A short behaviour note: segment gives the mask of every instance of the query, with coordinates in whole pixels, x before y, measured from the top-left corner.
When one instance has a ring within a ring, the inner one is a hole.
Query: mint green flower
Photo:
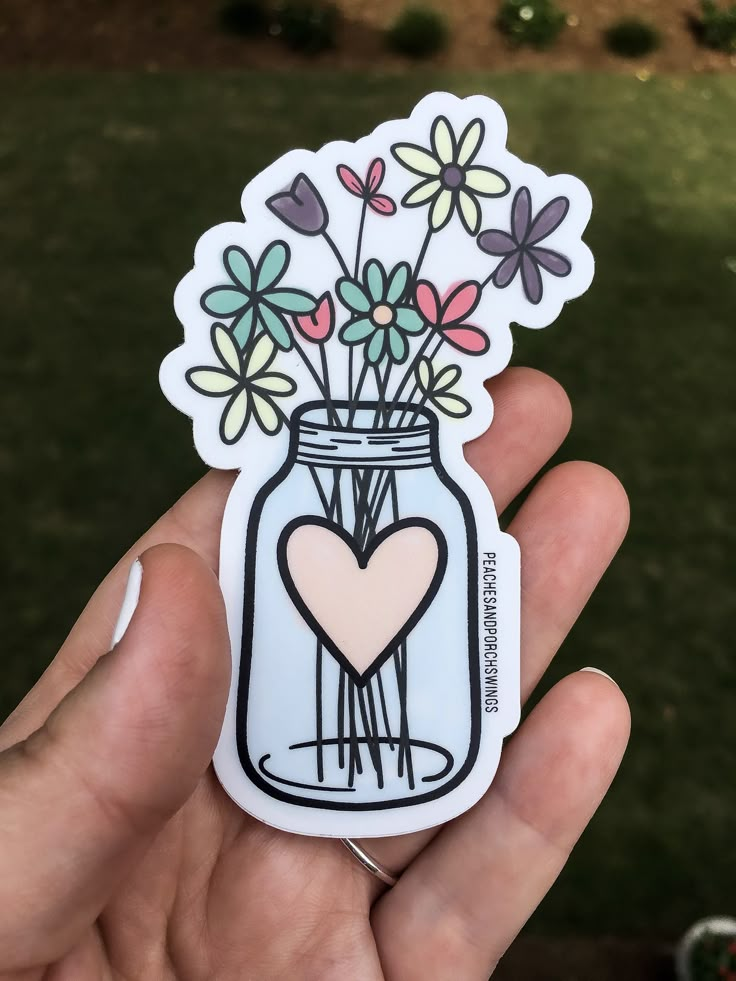
[[[247,252],[238,246],[230,246],[223,252],[223,265],[230,278],[230,283],[216,286],[205,291],[200,301],[202,307],[209,315],[222,319],[235,318],[230,325],[233,335],[241,349],[245,348],[254,329],[265,331],[282,350],[289,350],[293,344],[291,330],[284,314],[309,314],[317,308],[316,300],[303,290],[277,287],[287,270],[291,255],[288,243],[276,240],[264,250],[256,268]]]
[[[407,336],[417,335],[425,329],[425,323],[421,315],[404,300],[410,277],[410,268],[407,262],[397,263],[389,276],[379,260],[371,260],[364,266],[362,282],[349,277],[341,278],[337,284],[337,292],[345,306],[352,312],[353,316],[342,328],[339,335],[340,340],[347,345],[366,344],[365,357],[370,364],[377,365],[386,357],[399,364],[407,360],[409,350]]]

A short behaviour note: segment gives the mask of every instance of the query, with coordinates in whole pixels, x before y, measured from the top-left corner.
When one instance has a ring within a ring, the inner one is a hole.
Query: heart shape
[[[316,187],[306,175],[302,173],[297,175],[288,189],[273,195],[266,201],[267,207],[291,228],[303,234],[312,235],[319,235],[325,230],[327,223],[327,211],[323,200]]]
[[[388,526],[362,551],[351,535],[333,521],[316,517],[304,517],[290,522],[283,531],[278,544],[278,565],[287,591],[305,621],[357,684],[364,685],[420,620],[437,593],[447,565],[447,545],[441,530],[432,522],[421,518],[403,519]]]

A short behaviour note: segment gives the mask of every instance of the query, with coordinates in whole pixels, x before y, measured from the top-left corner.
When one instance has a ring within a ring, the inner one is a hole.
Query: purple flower
[[[504,257],[491,276],[491,280],[498,289],[507,287],[520,270],[525,297],[533,304],[540,304],[543,294],[542,269],[557,277],[564,277],[570,274],[572,266],[569,260],[559,253],[539,246],[540,242],[557,229],[565,218],[570,206],[569,199],[563,196],[558,197],[546,204],[533,218],[531,196],[528,187],[521,187],[517,192],[511,205],[511,233],[498,229],[483,230],[478,237],[478,245],[485,252],[491,255]]]
[[[300,233],[312,236],[321,235],[326,229],[328,222],[328,215],[323,199],[310,179],[305,174],[301,173],[296,176],[289,188],[268,198],[266,204],[270,211],[291,228]]]

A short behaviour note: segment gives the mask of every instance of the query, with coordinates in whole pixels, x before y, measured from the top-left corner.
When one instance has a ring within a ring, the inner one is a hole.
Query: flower
[[[329,218],[323,199],[310,179],[301,172],[294,179],[289,188],[268,198],[266,204],[270,211],[292,229],[302,234],[313,236],[324,234]]]
[[[185,376],[188,383],[198,393],[210,397],[229,397],[221,417],[219,429],[222,441],[229,445],[238,441],[245,431],[252,415],[265,435],[275,435],[281,428],[285,417],[273,400],[295,393],[296,386],[293,380],[282,374],[268,371],[276,353],[276,347],[271,337],[264,333],[255,342],[244,360],[231,328],[216,322],[211,329],[211,341],[221,367],[199,366],[189,369]]]
[[[331,337],[335,324],[335,313],[334,304],[330,293],[326,292],[319,298],[315,311],[310,314],[294,316],[295,325],[304,338],[314,343],[324,343]]]
[[[425,321],[442,334],[443,338],[452,346],[470,355],[482,355],[489,349],[490,341],[486,333],[475,326],[464,321],[476,308],[481,296],[481,289],[478,283],[472,281],[461,283],[447,291],[441,300],[436,287],[428,281],[420,281],[416,288],[416,303]]]
[[[348,346],[366,342],[366,360],[373,365],[379,364],[385,355],[398,363],[403,363],[408,356],[409,348],[406,335],[416,335],[424,329],[425,324],[418,312],[405,302],[401,302],[409,282],[410,268],[408,263],[402,262],[396,265],[388,277],[382,265],[376,260],[370,260],[364,267],[362,283],[350,277],[344,277],[338,281],[337,290],[342,301],[354,314],[341,330],[338,338]]]
[[[427,401],[440,411],[449,416],[456,418],[462,418],[468,416],[471,412],[471,406],[468,401],[450,390],[461,377],[461,370],[459,366],[453,364],[445,367],[436,373],[431,359],[423,356],[418,361],[415,370],[416,383],[423,397],[422,402]]]
[[[201,306],[208,314],[221,318],[235,317],[231,327],[235,338],[241,348],[245,347],[255,326],[266,331],[280,348],[288,351],[293,343],[284,313],[306,314],[315,310],[316,300],[303,290],[276,287],[286,272],[290,258],[290,248],[284,241],[275,241],[265,249],[256,268],[247,253],[238,246],[230,246],[223,252],[223,263],[232,283],[209,288],[201,297]]]
[[[480,118],[473,119],[457,140],[448,120],[442,115],[434,120],[431,131],[431,152],[417,145],[406,143],[395,144],[391,149],[392,154],[407,169],[423,178],[401,199],[405,207],[418,207],[432,202],[429,214],[429,226],[435,232],[446,226],[457,208],[463,225],[469,234],[476,235],[482,221],[478,197],[500,197],[509,191],[509,182],[502,174],[492,168],[472,164],[483,141],[485,126]]]
[[[485,252],[491,255],[505,257],[493,273],[491,280],[498,289],[508,287],[520,269],[523,288],[526,298],[533,304],[539,304],[543,295],[543,286],[540,268],[558,277],[564,277],[570,274],[573,265],[566,257],[557,252],[544,248],[540,248],[538,244],[558,228],[567,214],[570,204],[569,199],[563,196],[555,198],[547,204],[533,218],[531,196],[528,187],[520,187],[512,202],[510,233],[499,229],[492,229],[481,232],[478,238],[478,245]]]
[[[390,197],[377,193],[385,175],[385,164],[382,158],[376,158],[369,165],[365,180],[361,180],[351,168],[344,164],[338,165],[337,170],[338,177],[343,186],[352,194],[363,199],[374,212],[385,215],[393,215],[396,210],[396,204]]]

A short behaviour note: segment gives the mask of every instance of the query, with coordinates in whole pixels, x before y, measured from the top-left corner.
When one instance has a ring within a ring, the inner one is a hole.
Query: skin
[[[100,979],[252,979],[256,981],[409,981],[453,978],[484,981],[553,882],[616,773],[628,739],[630,714],[623,694],[609,678],[583,670],[568,676],[547,693],[505,746],[498,775],[478,805],[441,829],[363,843],[385,865],[404,872],[390,891],[362,868],[338,841],[292,836],[266,827],[237,809],[218,785],[210,764],[224,711],[230,670],[225,614],[215,574],[221,516],[234,475],[213,471],[197,484],[138,541],[99,586],[48,670],[0,730],[0,973],[1,981],[96,981]],[[628,511],[626,495],[613,475],[592,464],[575,462],[555,467],[538,482],[509,528],[522,547],[522,687],[528,698],[626,534]],[[490,432],[467,447],[467,458],[487,482],[500,511],[536,474],[563,441],[570,424],[570,406],[562,389],[548,377],[527,369],[510,369],[490,385],[497,413]],[[131,563],[139,555],[144,566],[140,599],[128,630],[112,652],[108,651]]]

